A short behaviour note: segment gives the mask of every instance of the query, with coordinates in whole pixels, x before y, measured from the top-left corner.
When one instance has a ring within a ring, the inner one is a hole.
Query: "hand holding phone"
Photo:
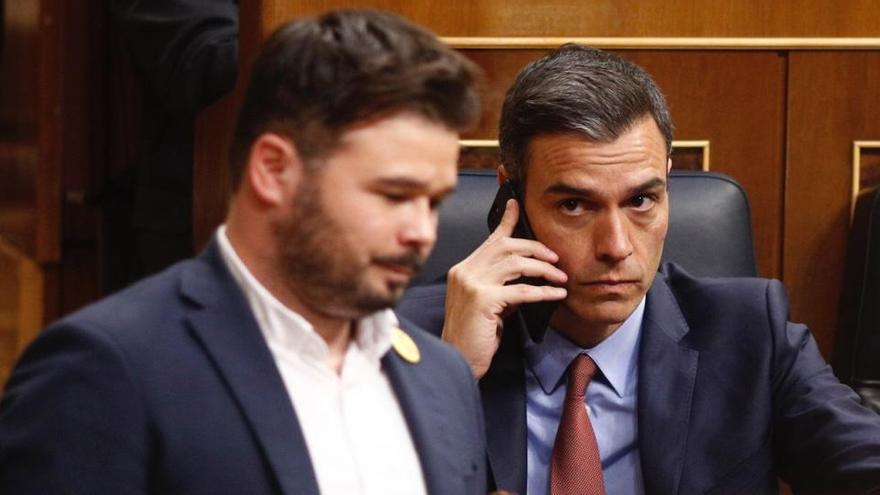
[[[506,191],[501,191],[491,214],[498,226],[478,248],[448,271],[445,313],[442,339],[460,351],[470,365],[476,378],[482,377],[487,371],[500,344],[505,319],[520,318],[534,341],[541,341],[554,306],[532,306],[528,303],[565,299],[567,292],[562,286],[567,280],[567,275],[555,266],[559,256],[539,242],[525,239],[531,231],[526,220],[522,220],[521,210],[513,200],[507,209],[506,198],[517,199],[519,196],[514,185],[510,184]],[[547,284],[547,280],[559,285],[510,285],[524,273],[536,278],[527,279],[536,284]],[[512,314],[511,308],[525,308]]]
[[[490,231],[494,231],[499,225],[509,199],[515,199],[519,206],[519,217],[512,236],[518,238],[536,240],[535,236],[527,218],[518,182],[508,179],[499,188],[488,215],[488,223]],[[523,304],[518,307],[517,312],[520,322],[524,325],[533,341],[539,343],[543,340],[549,320],[558,305],[558,301],[543,301],[534,303]],[[519,277],[508,284],[526,284],[538,286],[553,285],[544,278],[532,277]]]

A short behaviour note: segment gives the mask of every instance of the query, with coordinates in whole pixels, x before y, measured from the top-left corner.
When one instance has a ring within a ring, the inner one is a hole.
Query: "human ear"
[[[502,163],[501,165],[498,166],[497,171],[497,177],[499,185],[503,184],[510,176],[505,167]]]
[[[255,140],[251,147],[246,168],[245,177],[250,188],[259,200],[268,205],[279,205],[284,203],[289,191],[295,190],[302,174],[302,163],[298,152],[293,142],[275,133],[264,133]]]

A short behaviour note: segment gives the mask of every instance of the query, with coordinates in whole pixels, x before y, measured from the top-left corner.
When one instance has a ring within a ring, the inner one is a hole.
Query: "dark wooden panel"
[[[86,203],[94,172],[102,168],[101,160],[96,160],[104,128],[100,118],[103,108],[94,97],[101,88],[93,83],[103,78],[105,63],[91,36],[97,26],[91,21],[105,8],[99,4],[76,5],[62,0],[42,0],[7,5],[4,18],[5,45],[3,54],[0,94],[0,246],[12,267],[0,281],[0,293],[11,298],[11,312],[0,310],[0,324],[14,336],[16,351],[20,351],[44,325],[58,317],[62,299],[69,302],[64,309],[72,310],[97,297],[97,210]],[[66,286],[59,285],[63,240],[71,241],[78,251],[77,257],[63,269],[72,276]],[[64,209],[65,199],[70,208]]]
[[[481,93],[482,107],[481,115],[477,127],[463,136],[466,139],[497,139],[498,123],[502,104],[507,90],[513,82],[519,71],[530,62],[546,54],[548,50],[463,50],[463,53],[481,67],[484,73],[484,86]]]
[[[21,331],[22,301],[21,266],[35,266],[26,258],[36,256],[37,196],[37,185],[40,166],[40,131],[39,118],[41,89],[34,81],[39,81],[41,52],[40,6],[38,2],[21,2],[12,7],[7,5],[4,12],[2,29],[4,46],[0,59],[0,274],[0,338],[0,386],[4,383],[18,354]],[[34,308],[41,308],[40,301],[32,301]],[[33,291],[34,296],[41,297],[41,292]]]
[[[880,140],[880,53],[805,52],[791,54],[788,125],[789,135],[785,205],[784,280],[792,295],[792,317],[809,324],[824,354],[829,357],[837,322],[852,193],[852,158],[853,140]]]
[[[63,315],[97,299],[101,293],[100,287],[99,242],[102,217],[100,201],[107,181],[107,113],[102,103],[107,100],[109,49],[106,42],[108,36],[105,13],[102,5],[90,2],[75,7],[67,1],[64,13],[62,56],[63,99],[64,103],[62,144],[63,154],[59,159],[62,169],[61,181],[62,195],[55,200],[61,209],[58,315]]]
[[[463,146],[459,158],[459,168],[472,169],[496,170],[501,163],[499,150],[497,146]]]
[[[107,74],[101,71],[107,69],[107,47],[101,44],[106,27],[102,23],[100,6],[93,3],[86,3],[75,8],[68,8],[64,11],[63,42],[61,46],[60,76],[64,82],[63,91],[62,135],[58,137],[62,145],[63,155],[59,158],[63,193],[60,199],[69,204],[78,205],[91,201],[103,182],[105,163],[104,137],[106,133],[104,108],[96,100],[107,97],[106,88]],[[80,229],[73,229],[63,221],[64,238],[73,236],[81,240],[85,235],[94,240],[95,232],[84,232]]]
[[[38,139],[39,155],[36,177],[36,215],[34,257],[38,263],[57,263],[61,256],[61,202],[62,192],[61,181],[65,131],[64,124],[65,117],[64,96],[65,84],[63,67],[66,44],[63,24],[67,18],[65,8],[76,8],[64,0],[41,0],[40,5],[40,32],[38,85],[39,89],[38,115],[39,133]]]
[[[761,0],[704,0],[697,2],[690,0],[595,0],[588,2],[574,2],[570,0],[543,0],[539,2],[512,2],[501,0],[427,2],[402,0],[263,0],[263,27],[269,31],[281,21],[298,16],[317,13],[336,7],[374,7],[395,11],[445,36],[685,36],[786,37],[877,36],[877,21],[880,16],[880,4],[874,0],[849,0],[845,2],[829,2],[825,0],[780,0],[773,2]]]
[[[263,37],[263,17],[274,18],[272,11],[263,1],[245,2],[240,6],[239,31],[239,70],[236,86],[231,94],[227,95],[200,113],[197,119],[195,133],[193,181],[194,185],[193,202],[193,239],[195,250],[199,251],[210,238],[214,230],[224,219],[231,192],[231,176],[228,160],[229,145],[249,73],[248,68]]]
[[[237,111],[240,93],[237,92],[224,98],[199,114],[196,125],[196,137],[194,149],[194,164],[193,179],[194,183],[193,206],[193,241],[196,252],[202,249],[217,227],[223,222],[230,197],[231,185],[231,176],[228,160],[228,151]]]
[[[35,2],[18,3],[15,8],[6,7],[4,22],[4,51],[0,59],[0,235],[22,250],[31,253],[35,252],[36,180],[38,166],[38,87],[34,83],[38,78],[38,66],[40,41],[39,26],[39,4]]]
[[[684,170],[699,171],[704,170],[704,163],[707,158],[706,153],[707,150],[687,147],[683,148],[675,148],[674,146],[672,156],[672,168],[678,170]]]

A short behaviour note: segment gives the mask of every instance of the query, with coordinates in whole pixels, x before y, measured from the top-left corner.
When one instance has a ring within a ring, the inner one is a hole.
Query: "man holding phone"
[[[839,493],[880,490],[880,418],[860,404],[857,396],[834,377],[805,326],[787,322],[788,304],[780,282],[757,279],[697,280],[675,265],[659,267],[669,216],[667,187],[672,135],[671,119],[661,92],[643,69],[612,54],[571,43],[530,64],[519,75],[505,98],[501,116],[499,182],[519,194],[519,201],[510,200],[496,230],[473,254],[449,271],[442,337],[463,352],[480,384],[486,418],[490,469],[496,487],[530,495],[577,493],[775,493],[779,476],[796,491]],[[540,301],[559,301],[546,328],[527,328],[515,309]],[[511,236],[526,215],[536,241]],[[522,284],[520,277],[543,278],[549,285]]]

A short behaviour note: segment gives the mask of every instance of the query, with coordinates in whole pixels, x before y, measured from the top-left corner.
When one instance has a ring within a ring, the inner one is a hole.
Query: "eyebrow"
[[[427,185],[425,182],[407,178],[399,177],[386,177],[384,178],[378,178],[373,182],[377,185],[388,186],[403,189],[425,189]]]
[[[597,192],[593,189],[577,187],[561,183],[555,183],[545,189],[544,194],[551,194],[577,196],[587,198],[593,198],[598,196]],[[658,177],[654,177],[630,189],[630,195],[663,187],[666,188],[666,181]]]
[[[401,177],[388,177],[375,180],[373,184],[377,187],[387,187],[399,190],[414,191],[429,191],[429,185],[427,182]],[[455,187],[448,187],[447,187],[433,195],[444,197],[454,192]]]

